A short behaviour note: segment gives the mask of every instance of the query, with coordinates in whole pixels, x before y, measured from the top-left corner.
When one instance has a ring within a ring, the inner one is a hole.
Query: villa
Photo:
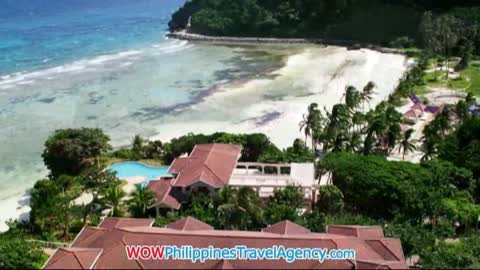
[[[283,221],[267,227],[260,231],[239,231],[215,230],[212,226],[190,217],[169,224],[162,228],[158,227],[152,227],[153,219],[112,218],[108,217],[97,227],[84,227],[68,248],[58,248],[44,265],[44,269],[408,269],[401,244],[400,239],[385,238],[382,227],[378,226],[351,226],[329,225],[326,229],[326,233],[315,233],[299,225],[289,221]],[[355,249],[355,259],[327,260],[321,262],[317,259],[309,259],[297,260],[289,263],[285,259],[259,260],[251,260],[234,258],[230,259],[214,259],[203,262],[187,260],[175,260],[171,258],[141,260],[142,257],[129,259],[126,250],[126,246],[162,246],[160,245],[189,246],[196,248],[233,248],[237,246],[245,246],[249,248],[271,248],[275,246],[282,246],[286,248],[318,248],[330,250],[335,249]]]
[[[422,116],[425,111],[426,107],[424,104],[420,103],[418,103],[414,104],[411,108],[413,110],[417,112],[418,114],[418,115]]]
[[[192,191],[200,191],[211,193],[226,186],[235,187],[250,187],[256,191],[261,198],[267,198],[272,195],[274,190],[292,185],[300,186],[303,190],[306,204],[315,202],[316,198],[317,182],[313,163],[272,164],[251,162],[239,162],[242,149],[241,145],[214,143],[216,144],[204,144],[196,145],[189,156],[176,158],[167,170],[172,177],[165,177],[149,182],[147,187],[156,194],[156,202],[151,207],[155,207],[158,215],[161,208],[178,209]]]
[[[408,110],[405,114],[404,112],[404,117],[414,122],[415,122],[420,118],[421,118],[422,115],[418,111],[412,109]]]

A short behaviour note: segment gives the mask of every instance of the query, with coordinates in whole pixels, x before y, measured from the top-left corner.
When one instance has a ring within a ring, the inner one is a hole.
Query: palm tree
[[[247,213],[250,218],[244,221],[248,221],[243,223],[243,227],[245,230],[249,229],[253,226],[259,225],[262,221],[262,214],[261,201],[258,194],[251,188],[247,187],[243,187],[238,190],[238,202],[240,206],[244,209],[245,213]]]
[[[397,142],[401,137],[401,129],[399,124],[391,124],[388,128],[386,136],[386,153],[388,154],[392,153],[391,152],[395,147],[397,143]]]
[[[360,132],[354,132],[352,133],[351,133],[346,144],[346,149],[344,150],[351,152],[358,152],[360,148],[362,142],[361,139],[362,139],[361,134]]]
[[[433,140],[425,140],[423,144],[422,145],[421,150],[424,154],[421,159],[423,161],[432,159],[437,153],[437,143]]]
[[[316,138],[318,137],[318,133],[321,132],[322,127],[324,120],[323,116],[318,108],[318,103],[313,103],[309,105],[307,113],[303,115],[303,119],[300,123],[300,131],[304,130],[305,138],[305,144],[306,146],[308,137],[311,137],[312,149],[315,150],[316,148]]]
[[[310,137],[312,133],[310,124],[308,119],[308,115],[304,114],[303,115],[303,119],[300,123],[299,125],[300,127],[300,132],[304,131],[305,139],[304,141],[305,145],[306,146],[307,146],[307,142],[309,135]]]
[[[352,115],[352,120],[353,130],[359,131],[361,130],[363,125],[365,121],[365,115],[361,112],[357,112],[359,111],[355,112],[353,116]]]
[[[216,201],[218,213],[218,222],[221,227],[229,229],[248,229],[253,226],[257,225],[261,222],[262,212],[260,200],[256,192],[252,189],[248,187],[242,187],[237,189],[229,187],[225,187],[220,192]]]
[[[372,82],[371,81],[367,83],[367,84],[363,89],[362,93],[361,94],[361,100],[363,103],[363,110],[365,110],[364,105],[366,101],[370,106],[370,101],[372,100],[374,92],[374,88],[376,88],[376,85]]]
[[[153,141],[149,141],[145,148],[145,154],[147,158],[152,158],[157,159],[161,158],[161,157],[163,153],[163,144],[160,140],[157,140]]]
[[[414,143],[411,139],[412,135],[413,135],[414,131],[413,129],[408,129],[403,135],[399,148],[399,152],[402,151],[402,160],[404,160],[406,154],[408,153],[416,150],[416,147]],[[403,148],[403,152],[402,150]]]
[[[62,238],[68,241],[69,237],[71,224],[75,216],[73,215],[74,211],[73,207],[74,207],[73,201],[79,194],[71,194],[71,192],[65,192],[65,191],[55,196],[56,203],[55,208],[55,215],[54,219],[58,222],[58,224],[62,229]]]
[[[136,154],[140,159],[142,155],[143,155],[145,139],[140,136],[137,133],[131,141],[132,152]]]
[[[436,118],[434,121],[438,124],[438,129],[441,133],[443,137],[445,137],[450,129],[451,129],[451,117],[450,119],[451,112],[452,110],[450,106],[445,106],[441,112]]]
[[[365,137],[363,149],[363,154],[366,155],[372,154],[374,151],[374,145],[375,141],[372,135],[371,134],[367,134],[367,136]]]
[[[107,187],[120,181],[116,176],[116,172],[111,172],[107,170],[99,170],[98,168],[92,167],[84,172],[84,175],[80,178],[82,183],[82,188],[84,192],[88,192],[93,196],[92,201],[88,204],[84,206],[84,208],[82,220],[84,225],[86,225],[89,216],[97,211],[99,203],[100,203],[99,198],[104,192]]]
[[[358,107],[361,101],[361,96],[357,89],[355,87],[351,86],[347,86],[344,94],[343,97],[345,97],[345,103],[351,113],[353,113]]]
[[[133,217],[140,218],[147,217],[147,212],[149,208],[155,201],[155,197],[154,193],[150,190],[140,185],[136,185],[136,189],[133,193],[131,198],[128,202],[128,206],[129,210]]]
[[[116,217],[120,217],[123,214],[121,210],[122,202],[122,201],[126,194],[123,190],[121,185],[120,182],[116,183],[109,186],[105,189],[103,199],[106,205],[112,209],[111,213],[110,211],[110,216]]]
[[[396,143],[401,136],[400,122],[402,115],[396,111],[394,107],[390,105],[385,102],[381,102],[373,111],[369,111],[366,116],[367,122],[368,123],[366,129],[367,139],[376,141],[376,145],[381,147],[384,153],[390,153],[391,149],[395,148]],[[372,142],[368,142],[368,146],[372,144]]]

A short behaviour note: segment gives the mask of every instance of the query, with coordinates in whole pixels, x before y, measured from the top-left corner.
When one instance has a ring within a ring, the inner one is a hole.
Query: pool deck
[[[146,177],[142,176],[133,176],[135,177],[130,177],[124,178],[122,179],[127,181],[127,184],[123,186],[123,190],[128,194],[129,194],[133,193],[136,189],[135,185],[143,183],[149,181]]]

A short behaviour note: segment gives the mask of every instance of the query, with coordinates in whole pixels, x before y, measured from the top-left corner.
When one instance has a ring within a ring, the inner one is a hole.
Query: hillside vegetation
[[[440,1],[424,0],[278,0],[190,0],[173,15],[169,25],[171,31],[185,29],[190,19],[191,26],[190,31],[201,34],[227,36],[291,37],[301,37],[343,39],[406,47],[420,43],[419,30],[425,12],[432,11],[435,15],[450,14],[458,19],[462,26],[458,28],[461,33],[475,43],[477,52],[480,47],[479,37],[480,7],[472,1],[462,1],[446,0]]]

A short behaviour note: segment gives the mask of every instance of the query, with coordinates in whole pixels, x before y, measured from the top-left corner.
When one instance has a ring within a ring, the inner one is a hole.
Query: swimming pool
[[[117,177],[121,179],[137,176],[144,176],[148,180],[157,179],[162,176],[172,176],[168,172],[168,167],[164,166],[160,167],[152,167],[142,163],[138,162],[123,162],[108,166],[107,170],[117,173]]]

